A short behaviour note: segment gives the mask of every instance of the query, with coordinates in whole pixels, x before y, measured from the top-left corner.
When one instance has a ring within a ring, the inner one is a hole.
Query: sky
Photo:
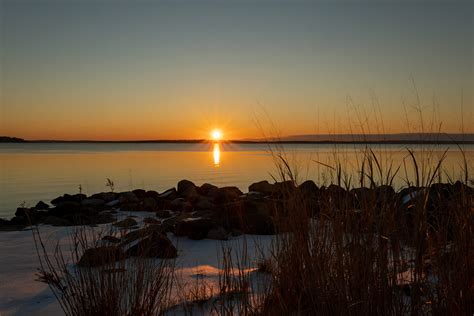
[[[30,139],[99,140],[166,139],[189,139],[208,138],[211,129],[220,128],[227,139],[255,138],[271,134],[395,133],[440,130],[444,132],[474,132],[473,96],[474,90],[473,54],[474,38],[474,1],[445,1],[277,1],[267,0],[245,1],[149,1],[75,0],[53,1],[0,0],[0,134]]]

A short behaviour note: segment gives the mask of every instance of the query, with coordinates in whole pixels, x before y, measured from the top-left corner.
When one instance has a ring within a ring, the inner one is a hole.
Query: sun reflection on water
[[[217,167],[220,165],[220,147],[219,143],[214,143],[213,150],[213,158],[214,166]]]

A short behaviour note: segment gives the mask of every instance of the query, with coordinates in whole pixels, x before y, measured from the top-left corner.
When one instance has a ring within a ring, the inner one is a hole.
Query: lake
[[[74,194],[80,192],[87,194],[110,190],[105,185],[107,177],[115,183],[115,191],[124,191],[139,188],[161,192],[176,185],[179,180],[188,179],[199,185],[206,182],[221,186],[233,185],[246,192],[251,183],[262,180],[272,181],[272,176],[277,175],[274,158],[268,144],[160,143],[1,143],[0,148],[0,217],[11,217],[19,205],[23,203],[28,206],[34,206],[40,199],[48,203],[54,198],[65,193]],[[364,145],[304,144],[271,145],[274,153],[283,150],[292,166],[298,166],[298,176],[299,180],[312,179],[319,185],[329,183],[334,177],[334,172],[324,164],[334,165],[336,160],[342,164],[347,173],[355,178]],[[408,177],[414,177],[406,148],[413,148],[419,156],[431,166],[436,165],[435,161],[449,148],[443,167],[451,178],[459,178],[462,155],[454,145],[377,145],[372,147],[379,157],[379,161],[386,170],[391,161],[396,167],[401,166],[399,174],[395,179],[395,184],[400,187],[405,185],[405,170],[403,162],[405,159]],[[468,169],[473,173],[473,163],[474,145],[465,145],[464,149],[468,162]]]

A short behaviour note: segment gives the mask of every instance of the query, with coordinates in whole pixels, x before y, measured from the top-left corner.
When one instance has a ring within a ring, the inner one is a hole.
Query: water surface
[[[47,202],[56,197],[65,193],[73,194],[80,192],[88,194],[110,190],[105,186],[106,178],[112,179],[115,185],[115,191],[122,191],[140,188],[161,192],[176,185],[180,179],[188,179],[199,185],[206,182],[221,186],[234,185],[246,192],[249,184],[265,179],[272,182],[272,175],[278,177],[274,162],[274,156],[266,144],[222,144],[204,143],[200,144],[112,143],[27,143],[11,144],[3,143],[0,147],[0,217],[12,217],[17,206],[23,203],[33,207],[39,199]],[[283,149],[287,158],[293,166],[298,166],[300,179],[311,178],[319,185],[330,182],[335,173],[320,162],[331,165],[337,160],[343,165],[349,175],[356,179],[357,175],[355,171],[360,163],[360,153],[364,145],[298,144],[288,144],[283,146],[272,146],[274,153]],[[404,185],[405,172],[403,161],[408,165],[407,175],[413,176],[405,145],[383,145],[373,148],[380,158],[380,162],[386,170],[390,162],[401,167],[399,174],[394,181],[400,186]],[[462,155],[452,146],[443,145],[419,147],[409,146],[427,157],[429,150],[431,159],[438,159],[446,148],[451,147],[443,166],[452,177],[459,177]],[[465,149],[471,171],[474,146],[468,145]]]

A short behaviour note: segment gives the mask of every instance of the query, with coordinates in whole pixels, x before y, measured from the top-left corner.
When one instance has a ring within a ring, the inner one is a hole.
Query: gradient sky
[[[474,76],[473,71],[474,5],[472,1],[281,1],[79,1],[11,1],[0,0],[0,7],[0,81],[0,134],[31,139],[176,139],[207,138],[212,127],[221,127],[227,138],[259,137],[263,134],[254,120],[260,120],[267,130],[268,117],[282,134],[339,133],[357,131],[358,113],[369,121],[370,132],[406,132],[419,130],[420,124],[412,105],[416,100],[414,81],[422,103],[426,123],[432,115],[434,104],[436,117],[445,132],[460,132],[463,120],[465,132],[474,132],[473,107]],[[404,103],[410,120],[407,124]]]

